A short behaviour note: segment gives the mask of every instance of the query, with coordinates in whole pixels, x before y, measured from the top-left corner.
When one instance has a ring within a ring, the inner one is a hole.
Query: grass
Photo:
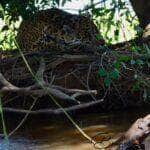
[[[1,95],[0,96],[0,113],[2,126],[2,129],[4,136],[5,139],[8,140],[8,135],[7,134],[5,122],[3,112],[2,106],[2,102]]]

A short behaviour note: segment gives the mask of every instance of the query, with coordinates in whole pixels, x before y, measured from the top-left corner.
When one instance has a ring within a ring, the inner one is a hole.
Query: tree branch
[[[6,112],[10,112],[15,113],[24,114],[28,113],[34,115],[44,114],[53,115],[59,115],[64,114],[64,112],[61,108],[55,109],[44,109],[34,110],[34,111],[32,110],[18,109],[6,107],[3,107],[3,111]],[[100,99],[100,100],[88,102],[89,103],[85,103],[78,105],[73,106],[65,108],[64,109],[65,111],[70,113],[73,112],[87,109],[94,108],[96,106],[97,106],[103,102],[104,101]]]

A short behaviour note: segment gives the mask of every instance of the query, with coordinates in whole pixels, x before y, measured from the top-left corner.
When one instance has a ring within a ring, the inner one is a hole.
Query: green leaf
[[[128,62],[131,58],[131,57],[123,55],[122,54],[119,58],[119,62],[120,61]]]
[[[117,69],[121,68],[120,67],[120,63],[121,62],[118,61],[114,62],[114,67]]]
[[[114,32],[115,37],[116,36],[119,36],[119,29],[116,29]]]
[[[103,38],[101,34],[96,34],[96,39],[98,40],[102,40]]]
[[[140,51],[140,47],[139,46],[135,46],[135,45],[131,47],[131,51],[134,52]]]
[[[98,74],[100,77],[106,77],[107,75],[107,73],[105,69],[99,69]]]
[[[114,69],[113,71],[109,73],[109,77],[112,79],[118,79],[119,77],[119,73],[117,69]]]
[[[141,65],[145,64],[144,63],[142,60],[138,59],[136,60],[136,64]]]
[[[107,87],[109,87],[111,83],[111,79],[109,78],[105,78],[104,81],[104,85]]]
[[[132,89],[133,92],[141,90],[140,89],[140,87],[139,82],[135,82],[137,83],[133,84]]]

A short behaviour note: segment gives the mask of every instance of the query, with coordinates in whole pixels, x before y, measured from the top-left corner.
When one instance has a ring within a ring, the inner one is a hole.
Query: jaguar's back
[[[58,45],[64,44],[70,41],[79,40],[82,42],[88,43],[92,43],[96,42],[96,34],[100,34],[97,28],[91,19],[88,17],[83,16],[79,15],[71,14],[67,12],[60,10],[61,9],[51,8],[53,9],[42,10],[37,13],[31,18],[22,22],[19,29],[17,37],[17,41],[21,49],[28,50],[36,50],[49,49],[57,46]]]

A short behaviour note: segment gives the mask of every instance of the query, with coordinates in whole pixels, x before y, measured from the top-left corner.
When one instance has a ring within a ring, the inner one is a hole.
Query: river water
[[[87,141],[77,130],[64,116],[59,117],[53,116],[54,117],[42,116],[38,117],[30,116],[17,132],[7,140],[1,139],[0,142],[0,150],[95,150],[94,146]],[[107,141],[110,137],[118,136],[129,128],[129,127],[137,118],[142,117],[150,112],[148,109],[140,110],[136,109],[124,112],[118,111],[120,112],[113,112],[105,114],[100,113],[98,114],[85,115],[73,117],[75,121],[87,134],[98,142],[105,140]],[[4,117],[8,117],[7,122],[6,120],[7,131],[13,130],[13,128],[20,122],[21,117],[17,118],[17,117],[9,114]],[[148,140],[150,143],[149,139]]]

